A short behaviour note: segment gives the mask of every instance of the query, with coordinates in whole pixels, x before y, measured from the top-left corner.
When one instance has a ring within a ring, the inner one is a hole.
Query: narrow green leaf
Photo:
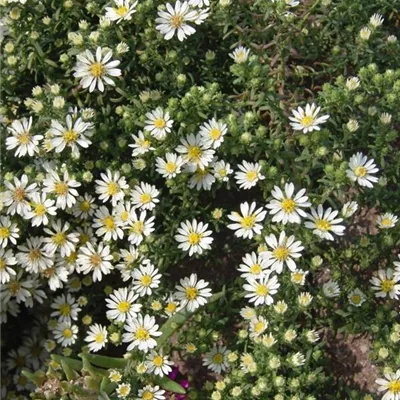
[[[89,362],[96,366],[108,369],[113,368],[125,368],[128,363],[128,360],[123,358],[118,358],[99,355],[89,354],[82,354],[82,353],[78,355],[80,357],[84,356]]]
[[[76,371],[80,371],[81,370],[83,365],[81,361],[79,360],[73,359],[71,358],[53,354],[51,356],[52,359],[60,364],[62,360],[66,363],[73,369]]]
[[[186,394],[186,392],[184,388],[176,382],[165,376],[163,377],[155,377],[154,382],[159,386],[165,390],[175,393],[182,394]]]
[[[32,373],[26,370],[22,370],[22,375],[26,377],[29,380],[34,383],[37,387],[41,387],[41,386],[46,379],[45,373],[42,371],[37,371],[34,373]]]
[[[71,381],[79,377],[79,376],[76,371],[72,368],[71,367],[68,363],[63,360],[61,360],[61,365],[66,376],[69,382],[70,381]]]
[[[42,49],[38,43],[39,42],[34,42],[34,46],[38,54],[41,58],[44,58],[45,56],[45,54]]]

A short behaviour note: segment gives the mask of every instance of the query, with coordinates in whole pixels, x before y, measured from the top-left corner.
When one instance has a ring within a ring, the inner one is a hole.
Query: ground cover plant
[[[399,178],[400,75],[399,4],[398,0],[195,0],[184,1],[134,0],[1,0],[1,167],[0,206],[1,394],[2,399],[215,399],[327,400],[331,399],[400,400],[400,335],[399,306],[400,291]]]

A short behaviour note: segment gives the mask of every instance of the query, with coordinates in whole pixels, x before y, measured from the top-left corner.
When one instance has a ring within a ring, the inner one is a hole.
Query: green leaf
[[[34,46],[38,54],[41,58],[44,58],[45,56],[45,54],[42,49],[38,43],[39,42],[34,42]]]
[[[61,360],[61,365],[66,376],[69,382],[70,381],[77,379],[79,376],[77,372],[67,363],[63,360]]]
[[[175,393],[182,394],[186,394],[186,392],[184,388],[176,382],[165,376],[163,377],[155,377],[154,382],[159,386],[165,390]]]
[[[41,387],[43,383],[46,379],[45,373],[42,371],[37,371],[34,373],[32,373],[26,370],[22,370],[22,375],[24,376],[29,380],[34,383],[37,387]]]
[[[157,340],[158,347],[161,347],[175,331],[187,321],[190,317],[196,313],[196,311],[192,312],[186,311],[187,310],[182,310],[169,318],[161,328],[162,335]],[[221,292],[217,293],[210,297],[207,304],[210,304],[216,301],[225,295],[225,287]]]
[[[62,356],[53,354],[51,357],[53,360],[57,362],[61,365],[61,361],[63,361],[69,365],[70,367],[76,371],[80,371],[82,368],[83,367],[83,363],[79,360],[74,359],[67,357]]]
[[[99,355],[89,354],[84,354],[83,356],[82,352],[79,356],[80,357],[84,356],[89,362],[96,366],[109,369],[112,368],[125,368],[128,363],[128,360],[123,358],[118,358]]]

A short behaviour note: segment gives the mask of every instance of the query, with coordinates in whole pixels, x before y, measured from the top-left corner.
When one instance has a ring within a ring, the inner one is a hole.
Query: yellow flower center
[[[287,260],[289,254],[289,250],[285,247],[279,247],[275,249],[274,249],[272,253],[275,258],[280,261],[284,261]]]
[[[98,343],[103,343],[104,341],[104,335],[101,333],[97,333],[95,337],[95,342]]]
[[[57,195],[64,196],[68,193],[68,186],[66,183],[62,182],[57,182],[59,183],[55,183],[54,187],[54,191]]]
[[[221,137],[222,133],[220,130],[221,129],[216,128],[212,128],[209,133],[211,137],[213,140],[217,140]]]
[[[323,219],[318,219],[315,221],[315,225],[317,229],[322,231],[326,231],[330,230],[331,226],[331,225],[327,220]]]
[[[118,305],[118,311],[125,313],[129,311],[131,306],[129,302],[125,301],[121,301]]]
[[[164,119],[163,118],[159,118],[154,121],[154,126],[159,129],[161,129],[165,127],[166,125],[166,123]]]
[[[304,116],[301,120],[301,124],[305,127],[310,127],[314,122],[314,118],[311,116]]]
[[[251,216],[246,216],[241,219],[240,223],[243,228],[247,229],[251,229],[254,227],[256,219],[254,215],[249,215]]]
[[[149,339],[150,338],[150,334],[149,334],[148,330],[142,327],[140,327],[136,330],[135,334],[135,338],[138,340],[145,341]]]
[[[133,233],[138,234],[142,234],[144,230],[144,223],[141,221],[136,221],[135,224],[134,222],[130,228],[130,232]]]
[[[223,177],[224,177],[228,174],[227,173],[226,169],[221,169],[218,171],[220,176]]]
[[[92,265],[94,268],[98,268],[100,265],[102,261],[101,255],[95,254],[90,257],[90,261]]]
[[[187,287],[186,289],[185,287],[186,297],[186,298],[190,300],[194,300],[198,295],[198,289],[194,287]]]
[[[41,255],[41,254],[40,250],[36,249],[30,251],[28,257],[31,262],[33,262],[39,259]]]
[[[18,139],[20,144],[25,145],[29,144],[31,141],[31,136],[29,132],[22,132],[19,136],[18,134]]]
[[[269,291],[268,287],[264,284],[258,284],[255,290],[255,293],[259,296],[260,296],[264,297],[268,295]]]
[[[122,7],[116,8],[114,9],[117,15],[118,15],[123,18],[127,13],[128,12],[128,8],[124,6],[120,6]]]
[[[50,278],[54,273],[56,269],[53,267],[49,267],[51,268],[47,268],[43,273],[43,274],[46,278]],[[71,286],[72,288],[72,285]]]
[[[68,264],[71,264],[75,263],[75,262],[77,258],[77,254],[76,252],[72,252],[70,255],[65,258]]]
[[[384,218],[383,220],[382,218],[381,225],[384,226],[391,226],[392,224],[392,220],[388,218]]]
[[[178,29],[182,25],[184,18],[183,20],[183,16],[179,15],[173,15],[170,20],[170,24],[176,29]]]
[[[144,204],[146,204],[150,202],[151,202],[152,198],[150,194],[146,193],[143,193],[140,197],[140,201]]]
[[[129,219],[129,212],[125,210],[125,212],[124,210],[121,214],[121,219],[124,223],[125,222]]]
[[[72,330],[67,328],[67,329],[64,330],[63,333],[64,338],[68,338],[67,339],[72,337],[73,335],[73,334]]]
[[[8,228],[6,227],[0,227],[0,238],[3,239],[8,238],[10,236],[10,232]]]
[[[96,78],[98,78],[104,75],[105,69],[104,65],[98,62],[97,63],[93,63],[89,68],[89,70],[92,76]]]
[[[107,189],[107,193],[111,196],[115,195],[117,194],[119,189],[118,185],[114,182],[110,182],[108,185]]]
[[[281,202],[281,206],[282,208],[285,212],[290,214],[291,213],[295,210],[296,206],[296,202],[294,200],[290,199],[285,199]]]
[[[9,292],[15,295],[18,293],[20,289],[20,285],[18,281],[13,281],[9,283],[8,288]]]
[[[145,139],[139,139],[137,142],[138,145],[143,148],[147,148],[146,149],[150,147],[150,141]]]
[[[258,175],[256,171],[248,171],[246,174],[247,180],[251,182],[252,182],[257,179],[257,177]]]
[[[359,304],[361,300],[361,296],[359,295],[353,295],[352,298],[352,302],[355,304]]]
[[[177,307],[178,306],[174,303],[168,303],[166,307],[165,308],[166,311],[170,313],[176,312],[175,311]]]
[[[68,130],[64,132],[63,137],[64,141],[68,143],[66,144],[70,144],[74,142],[78,139],[79,135],[75,130]]]
[[[395,284],[394,280],[390,279],[385,279],[387,280],[382,280],[381,284],[381,288],[383,292],[387,293],[391,291],[393,288]]]
[[[213,362],[217,364],[222,364],[224,359],[223,355],[220,353],[216,353],[212,358]]]
[[[5,270],[6,268],[6,262],[4,258],[0,258],[0,271]]]
[[[35,215],[38,216],[42,216],[44,215],[46,211],[46,207],[42,204],[38,203],[37,205],[36,203],[35,210]]]
[[[114,374],[113,372],[110,376],[110,380],[114,382],[119,382],[121,380],[121,376],[120,373],[116,372]]]
[[[360,167],[355,168],[354,172],[357,177],[364,177],[367,173],[367,169],[364,167],[362,166],[358,166]]]
[[[297,283],[301,283],[303,279],[303,274],[298,272],[294,272],[296,273],[293,273],[292,277],[293,281]]]
[[[89,211],[91,206],[89,201],[85,201],[81,202],[79,206],[81,211],[85,212]]]
[[[202,152],[199,146],[189,146],[188,150],[188,154],[190,161],[193,161],[198,162],[200,159]]]
[[[243,62],[246,58],[246,52],[242,50],[239,50],[236,54],[235,59],[236,57],[237,62]]]
[[[63,232],[57,232],[52,238],[53,243],[59,246],[63,245],[66,241],[66,240],[65,236]]]
[[[260,333],[264,330],[265,326],[265,323],[262,321],[257,322],[254,326],[254,328],[255,332]]]
[[[165,169],[168,173],[172,173],[176,171],[177,167],[176,163],[172,162],[173,161],[168,161],[165,165]]]
[[[250,268],[250,273],[255,274],[260,274],[262,271],[261,265],[259,264],[253,264]]]
[[[106,216],[108,217],[104,218],[103,223],[107,230],[110,231],[114,230],[115,226],[114,219],[112,216]]]
[[[20,202],[24,200],[25,196],[25,192],[23,188],[18,188],[14,191],[13,196],[15,201]]]
[[[144,393],[143,391],[142,399],[145,400],[153,400],[154,398],[154,397],[153,393],[149,392],[150,391],[145,391]]]
[[[188,237],[188,242],[189,240],[190,245],[197,245],[199,243],[202,236],[203,235],[193,232],[191,232]]]
[[[152,277],[148,275],[143,275],[140,280],[143,286],[148,287],[152,282]]]
[[[60,314],[63,316],[69,316],[71,311],[71,308],[69,304],[67,303],[63,303],[65,304],[61,304],[59,308]]]
[[[163,357],[162,357],[159,355],[158,355],[152,359],[153,363],[156,367],[160,367],[162,366],[164,362],[163,361]]]
[[[393,381],[388,384],[388,388],[389,392],[396,394],[399,394],[400,392],[400,381],[398,380],[394,380],[396,381]]]

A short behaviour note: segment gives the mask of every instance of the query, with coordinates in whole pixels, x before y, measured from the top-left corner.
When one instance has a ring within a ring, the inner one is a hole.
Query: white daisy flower
[[[245,320],[249,320],[249,321],[258,316],[255,309],[251,307],[245,306],[247,307],[242,308],[240,312],[240,314]]]
[[[384,378],[380,378],[375,381],[378,386],[378,392],[385,392],[381,400],[400,400],[400,368],[396,372],[392,373],[388,372],[384,374]]]
[[[227,132],[227,125],[223,123],[219,122],[214,118],[204,123],[200,126],[200,134],[207,146],[216,149],[221,146],[222,143]]]
[[[357,211],[358,207],[358,203],[354,201],[350,201],[352,202],[346,202],[343,206],[342,211],[341,209],[341,214],[343,217],[344,218],[348,218],[350,217]]]
[[[16,273],[14,269],[9,266],[17,265],[17,259],[15,258],[13,253],[11,249],[7,250],[0,248],[0,283],[3,285],[11,280],[10,279],[10,275],[14,276],[15,278],[16,274]]]
[[[17,233],[21,230],[18,228],[16,223],[12,223],[9,217],[7,216],[4,216],[0,217],[0,246],[3,248],[7,247],[7,245],[9,241],[13,244],[15,245],[17,243],[16,239],[20,237],[19,233]]]
[[[73,325],[69,322],[62,322],[57,325],[53,332],[54,338],[56,339],[57,343],[59,343],[64,347],[68,347],[72,345],[76,342],[77,339],[78,327],[77,325]]]
[[[19,270],[16,276],[10,277],[10,281],[4,286],[0,286],[0,297],[2,301],[6,304],[11,298],[15,298],[15,299],[18,304],[23,302],[26,306],[28,302],[32,297],[32,289],[34,284],[34,280],[23,278],[23,271]]]
[[[361,40],[368,41],[370,37],[372,32],[370,28],[366,27],[364,27],[360,30],[359,35],[361,39]]]
[[[216,373],[220,374],[228,369],[229,367],[228,355],[231,353],[227,350],[226,346],[220,345],[214,345],[212,349],[204,355],[203,361],[203,365],[207,367],[210,370]]]
[[[131,192],[131,196],[133,204],[137,207],[139,207],[144,210],[150,210],[154,209],[159,200],[157,197],[160,194],[156,187],[147,183],[141,182],[140,185],[136,185]]]
[[[231,168],[229,163],[225,163],[225,161],[221,160],[216,162],[215,162],[213,166],[213,172],[214,176],[217,180],[226,182],[229,180],[229,176],[233,171]]]
[[[346,172],[348,178],[352,181],[357,182],[361,186],[372,188],[374,183],[378,182],[378,178],[372,175],[379,171],[375,164],[373,159],[368,160],[361,152],[359,152],[352,156],[349,161],[349,168]]]
[[[256,185],[259,180],[266,179],[261,173],[261,165],[258,163],[251,163],[244,160],[241,165],[239,163],[238,167],[240,170],[235,173],[236,182],[239,186],[239,187],[247,190]]]
[[[29,273],[35,273],[44,272],[54,264],[54,260],[52,255],[49,255],[43,247],[44,241],[43,237],[29,237],[24,245],[20,245],[17,247],[19,252],[15,254],[19,264]]]
[[[145,364],[147,369],[147,373],[156,375],[161,377],[169,374],[172,370],[171,366],[175,364],[172,361],[168,360],[168,357],[163,355],[162,349],[159,352],[152,350],[150,354],[147,355]]]
[[[165,40],[170,40],[177,32],[178,40],[183,41],[186,37],[195,33],[195,29],[187,22],[192,22],[197,25],[201,25],[208,16],[208,9],[192,10],[187,1],[182,2],[178,0],[173,7],[170,3],[166,4],[167,11],[158,11],[158,18],[156,18],[156,29],[163,35]]]
[[[42,276],[47,280],[50,290],[55,291],[58,289],[63,288],[63,283],[66,283],[68,280],[69,273],[67,269],[63,266],[59,266],[55,267],[53,266],[43,271]]]
[[[393,273],[393,269],[389,268],[385,270],[381,269],[378,272],[378,277],[372,277],[369,282],[373,285],[371,289],[376,290],[375,297],[380,297],[385,298],[388,296],[392,299],[398,299],[400,292],[400,276],[396,274],[395,276]]]
[[[157,156],[156,163],[156,171],[164,177],[169,179],[174,178],[177,174],[181,173],[181,168],[184,163],[183,158],[179,155],[172,153],[166,153],[165,160]]]
[[[250,54],[250,50],[247,48],[243,46],[239,46],[235,48],[233,52],[229,54],[229,58],[230,56],[234,61],[235,63],[240,64],[245,63],[248,59]]]
[[[76,203],[74,207],[73,213],[74,217],[82,219],[88,219],[93,216],[94,213],[98,206],[94,203],[95,199],[94,197],[87,193],[86,192],[83,196],[79,196]]]
[[[117,171],[113,174],[108,168],[106,174],[100,173],[102,180],[96,180],[95,183],[97,184],[96,189],[96,193],[100,195],[98,199],[103,201],[103,203],[107,201],[111,198],[112,205],[115,206],[117,202],[123,200],[125,195],[124,191],[130,187],[126,182],[125,177],[121,176],[119,171]]]
[[[286,237],[285,231],[282,231],[279,236],[278,241],[274,234],[264,237],[267,244],[272,250],[263,251],[259,254],[266,259],[267,267],[272,268],[270,269],[278,274],[281,274],[283,270],[283,266],[286,265],[292,272],[296,270],[297,266],[295,261],[293,259],[301,258],[301,252],[304,248],[299,241],[295,241],[295,237],[293,235]]]
[[[194,218],[191,223],[188,219],[187,221],[181,222],[180,226],[177,231],[178,234],[174,237],[177,242],[179,242],[178,248],[184,251],[189,251],[189,256],[192,256],[194,254],[202,254],[203,250],[207,250],[211,249],[211,243],[213,242],[213,238],[211,237],[212,231],[207,229],[209,225],[202,222],[197,222]]]
[[[102,206],[95,212],[94,224],[91,226],[96,229],[96,236],[104,236],[104,240],[106,241],[122,239],[124,235],[124,233],[122,229],[122,225],[118,222],[116,217],[110,213],[106,206]]]
[[[71,323],[72,320],[76,321],[78,319],[78,315],[81,309],[76,302],[75,298],[68,293],[65,295],[63,294],[55,298],[53,304],[52,302],[50,307],[56,311],[51,312],[50,317],[57,317],[59,322],[66,322]]]
[[[37,184],[35,183],[28,185],[28,178],[26,174],[22,174],[21,180],[14,176],[14,184],[4,179],[4,184],[8,190],[4,192],[3,204],[8,207],[7,214],[13,215],[16,213],[24,217],[25,217],[26,213],[30,211],[31,207],[29,200],[33,194],[37,193]]]
[[[70,147],[74,156],[79,156],[80,153],[78,145],[87,149],[92,142],[88,139],[92,134],[91,130],[93,125],[92,123],[83,122],[82,118],[78,118],[74,123],[71,115],[67,115],[66,120],[66,128],[57,120],[52,120],[51,127],[49,131],[52,136],[50,143],[51,147],[57,152],[62,152],[66,147]]]
[[[267,263],[265,258],[259,255],[254,252],[250,254],[246,254],[242,259],[242,264],[239,265],[238,271],[242,272],[241,277],[246,279],[249,278],[256,278],[254,279],[260,278],[264,275],[267,268]]]
[[[325,296],[329,298],[334,298],[339,296],[341,292],[340,288],[337,282],[335,281],[330,280],[324,284],[322,288],[322,291]]]
[[[135,247],[130,245],[128,250],[124,249],[120,249],[120,262],[115,267],[120,271],[122,280],[125,282],[132,278],[132,272],[135,267],[135,261],[138,259],[139,255]]]
[[[241,216],[238,212],[233,212],[227,217],[235,223],[227,225],[229,229],[235,230],[235,236],[240,237],[252,239],[255,234],[260,235],[263,227],[260,223],[265,219],[267,212],[261,207],[256,210],[256,203],[252,202],[249,206],[249,203],[245,202],[240,204]]]
[[[146,220],[147,211],[141,211],[139,216],[133,209],[130,214],[129,222],[124,229],[126,229],[129,235],[127,240],[133,245],[138,245],[142,242],[144,238],[150,235],[154,230],[154,221],[155,217],[153,216]]]
[[[181,143],[176,149],[177,152],[182,154],[184,162],[189,164],[188,166],[193,172],[198,168],[203,169],[207,167],[213,160],[214,155],[215,151],[209,148],[209,146],[205,143],[200,135],[195,135],[191,134],[181,139]]]
[[[294,190],[295,188],[293,183],[285,183],[284,192],[277,186],[275,186],[271,193],[274,199],[265,206],[270,209],[270,213],[274,216],[272,220],[274,222],[280,222],[284,224],[291,223],[301,224],[301,217],[306,217],[306,213],[301,209],[312,205],[308,200],[305,189],[300,189],[294,196]]]
[[[44,251],[51,255],[55,254],[57,250],[60,252],[61,257],[69,256],[73,252],[75,251],[76,246],[79,241],[78,235],[74,232],[68,233],[69,227],[70,229],[70,225],[67,221],[63,225],[60,219],[52,223],[51,228],[44,228],[44,232],[51,236],[44,239],[45,244]]]
[[[349,77],[346,81],[346,88],[351,91],[357,89],[360,85],[360,81],[358,77]]]
[[[146,119],[147,117],[145,128],[146,131],[150,132],[152,136],[159,140],[163,140],[166,138],[167,134],[171,132],[171,129],[173,124],[173,120],[171,119],[168,111],[164,112],[162,108],[160,106],[154,110],[146,114]]]
[[[306,359],[304,355],[302,353],[298,352],[297,352],[289,358],[290,364],[291,362],[294,367],[299,367],[305,364]]]
[[[128,21],[132,19],[132,15],[136,12],[135,8],[138,2],[139,1],[134,1],[131,5],[131,0],[113,0],[114,7],[106,7],[106,13],[105,17],[111,21],[116,21],[117,24],[124,20]]]
[[[351,291],[348,295],[348,300],[350,304],[356,307],[360,307],[366,300],[366,296],[365,295],[362,291],[357,288],[357,289]]]
[[[166,297],[164,310],[165,314],[169,317],[173,315],[181,309],[179,302],[179,301],[176,297],[176,295],[172,293],[167,296]]]
[[[115,86],[115,81],[110,77],[116,77],[121,75],[121,70],[116,67],[120,64],[119,60],[110,61],[113,52],[110,49],[103,57],[102,52],[103,51],[101,47],[97,47],[95,58],[91,51],[87,50],[83,53],[77,55],[77,63],[74,69],[75,69],[74,77],[81,78],[80,84],[84,89],[89,88],[89,92],[93,92],[96,87],[102,92],[104,91],[104,83],[108,85]]]
[[[130,395],[131,389],[131,385],[128,383],[122,383],[121,385],[120,383],[116,389],[117,397],[123,399]]]
[[[130,343],[126,351],[130,351],[136,348],[146,353],[151,349],[157,346],[157,341],[152,337],[157,337],[161,336],[162,332],[158,331],[159,326],[157,325],[154,316],[145,315],[144,317],[140,314],[134,319],[128,319],[125,324],[124,328],[126,332],[123,335],[122,341],[126,343]]]
[[[205,305],[207,302],[207,298],[212,295],[210,287],[208,288],[209,283],[201,279],[202,280],[197,281],[197,274],[191,274],[190,277],[186,277],[180,280],[180,285],[176,285],[176,291],[175,296],[180,302],[181,308],[186,307],[188,311],[192,312],[201,306]]]
[[[108,342],[107,337],[108,336],[107,329],[106,327],[96,323],[97,324],[94,324],[89,327],[89,331],[85,339],[84,340],[89,343],[88,346],[90,351],[95,352],[96,352],[102,349],[106,344]]]
[[[216,181],[215,177],[211,174],[210,169],[207,167],[203,169],[197,167],[190,179],[188,185],[190,189],[196,188],[196,190],[200,191],[201,189],[206,190],[211,190],[212,184]],[[190,173],[192,169],[189,165],[188,170]]]
[[[121,288],[117,290],[114,290],[112,294],[106,300],[108,310],[106,314],[108,319],[112,320],[116,322],[124,322],[129,319],[135,319],[143,306],[140,304],[136,304],[135,302],[139,296],[132,291],[127,288]]]
[[[254,339],[258,337],[263,334],[268,327],[268,322],[264,317],[260,316],[258,317],[254,317],[254,318],[250,320],[250,327],[249,325],[250,331],[250,338]]]
[[[242,286],[246,293],[245,296],[252,303],[256,306],[265,304],[266,305],[271,305],[274,301],[272,296],[277,293],[278,289],[280,286],[276,274],[270,279],[270,273],[266,273],[262,278],[258,279],[251,278],[247,279],[247,283]]]
[[[20,120],[14,120],[8,130],[12,135],[6,139],[6,149],[11,150],[17,148],[14,156],[21,157],[27,154],[32,157],[34,154],[39,152],[39,141],[45,136],[41,135],[32,135],[30,131],[32,123],[32,117],[28,118],[30,119],[23,118]]]
[[[382,25],[384,21],[384,20],[383,16],[377,13],[374,13],[370,18],[369,23],[372,28],[376,28]]]
[[[132,134],[132,138],[134,139],[134,143],[133,144],[129,144],[129,147],[133,148],[132,155],[132,157],[136,157],[144,154],[155,149],[155,148],[151,146],[151,141],[145,137],[142,131],[138,131],[138,136]]]
[[[27,211],[25,215],[25,219],[31,219],[32,226],[48,225],[49,221],[47,215],[53,216],[57,215],[57,208],[55,205],[55,200],[47,199],[46,193],[40,193],[42,194],[36,193],[31,194],[31,210]]]
[[[157,386],[152,387],[151,385],[146,385],[143,389],[139,389],[138,394],[137,400],[145,400],[149,399],[154,400],[164,400],[167,398],[163,395],[165,394],[165,390],[159,388],[161,387]]]
[[[106,247],[101,241],[95,248],[89,241],[86,246],[82,246],[78,255],[77,264],[78,262],[78,272],[85,274],[93,272],[92,278],[94,282],[102,280],[102,274],[106,275],[110,274],[112,269],[114,269],[110,261],[114,258],[110,253],[110,247],[107,245]]]
[[[398,217],[391,213],[386,213],[377,217],[377,224],[380,229],[386,229],[393,228],[396,224],[398,221]]]
[[[189,0],[189,4],[193,6],[195,6],[201,8],[204,6],[208,6],[207,7],[210,5],[210,1],[208,0]]]
[[[159,287],[161,275],[158,269],[154,267],[154,265],[149,262],[147,262],[132,271],[133,282],[132,283],[132,289],[141,297],[152,294],[153,290]]]
[[[344,220],[341,218],[336,218],[338,211],[333,211],[330,207],[324,211],[322,205],[318,205],[317,211],[311,207],[311,214],[307,214],[307,218],[311,220],[304,223],[308,229],[313,229],[313,233],[323,239],[334,241],[333,235],[329,232],[332,232],[341,237],[344,233],[345,227],[342,225],[337,225]]]
[[[130,219],[131,215],[131,211],[134,210],[134,207],[130,201],[128,201],[122,202],[121,200],[121,202],[117,204],[115,208],[113,210],[113,214],[115,218],[116,223],[120,226],[123,227],[127,225],[131,220]]]
[[[291,273],[291,282],[302,286],[305,284],[305,280],[307,275],[309,272],[301,269],[297,269],[292,272]]]
[[[320,125],[324,123],[329,119],[329,115],[324,115],[318,118],[318,114],[321,108],[322,107],[317,107],[315,103],[311,104],[313,105],[307,104],[305,109],[299,106],[297,110],[293,109],[292,111],[293,117],[289,117],[290,121],[292,121],[290,124],[294,130],[300,130],[304,133],[312,132],[314,130],[320,130]]]
[[[72,207],[76,203],[76,198],[79,194],[75,188],[81,186],[81,184],[75,180],[70,178],[69,173],[65,170],[62,180],[57,172],[50,170],[43,182],[44,187],[42,192],[55,194],[56,198],[56,207],[64,210],[64,209]]]

